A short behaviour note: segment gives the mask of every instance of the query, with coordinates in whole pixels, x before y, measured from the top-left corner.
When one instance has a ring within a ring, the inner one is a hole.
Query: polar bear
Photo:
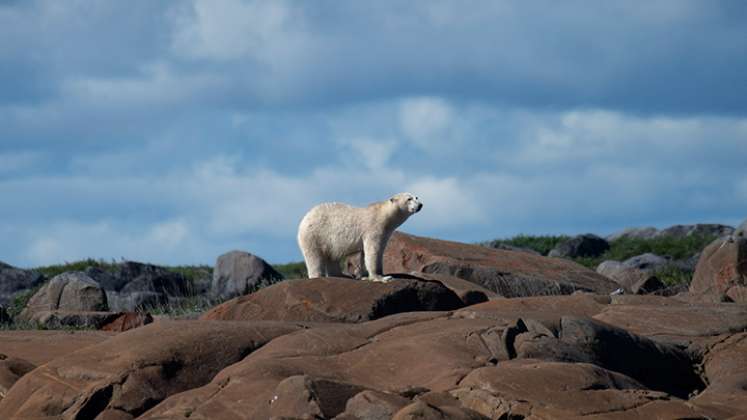
[[[303,217],[298,230],[298,243],[304,257],[309,278],[325,276],[342,276],[341,261],[352,254],[362,252],[361,265],[368,273],[367,280],[386,282],[392,278],[383,276],[383,256],[386,245],[392,233],[412,215],[420,211],[423,205],[415,195],[408,193],[399,193],[386,200],[373,203],[362,209],[341,203],[325,203],[315,206]]]

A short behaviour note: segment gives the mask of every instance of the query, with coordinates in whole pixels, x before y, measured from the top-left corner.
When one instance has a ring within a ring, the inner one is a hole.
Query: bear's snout
[[[422,203],[418,203],[418,205],[416,211],[417,212],[418,212],[422,209],[423,205]]]

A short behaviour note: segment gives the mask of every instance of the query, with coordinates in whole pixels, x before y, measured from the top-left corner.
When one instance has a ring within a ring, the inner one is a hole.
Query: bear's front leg
[[[383,254],[384,248],[382,238],[378,236],[373,236],[375,237],[364,238],[364,261],[368,276],[362,278],[366,280],[385,283],[393,279],[391,276],[383,276]]]

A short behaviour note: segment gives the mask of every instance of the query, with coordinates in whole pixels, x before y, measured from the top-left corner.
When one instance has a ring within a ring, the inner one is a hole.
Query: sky
[[[88,258],[144,261],[159,264],[213,264],[218,255],[234,249],[249,251],[273,263],[302,260],[295,238],[299,220],[315,203],[337,201],[363,206],[404,190],[418,195],[425,207],[399,229],[418,235],[471,242],[523,234],[608,234],[627,227],[701,223],[739,224],[747,214],[747,1],[661,0],[616,2],[556,1],[242,1],[236,0],[0,1],[0,238],[0,261],[25,268]]]

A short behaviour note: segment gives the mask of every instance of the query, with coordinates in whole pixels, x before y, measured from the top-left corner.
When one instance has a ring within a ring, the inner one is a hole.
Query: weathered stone
[[[164,321],[122,333],[106,341],[55,359],[24,376],[14,385],[0,404],[0,418],[95,418],[104,411],[111,415],[118,410],[135,417],[168,396],[206,384],[220,369],[237,362],[275,337],[297,330],[298,326],[282,323],[249,323],[190,321]]]
[[[610,278],[624,288],[627,292],[637,294],[643,294],[655,292],[666,287],[657,277],[658,272],[671,264],[668,259],[653,254],[647,253],[627,259],[623,262],[613,261],[604,261],[596,268],[598,273]]]
[[[54,277],[30,298],[25,309],[21,312],[19,319],[26,321],[36,320],[41,316],[40,313],[52,311],[75,312],[105,311],[108,309],[106,295],[97,282],[82,272],[67,272]]]
[[[0,261],[0,306],[6,305],[10,304],[17,295],[21,294],[41,285],[46,278],[38,272],[16,268]]]
[[[0,353],[0,401],[4,398],[11,386],[20,378],[35,368],[36,366],[25,360],[10,356]]]
[[[213,279],[210,293],[217,298],[226,299],[247,294],[253,292],[282,280],[283,276],[264,260],[252,254],[241,251],[232,251],[218,257],[213,273]]]
[[[490,418],[496,419],[533,418],[541,419],[602,418],[619,413],[626,414],[620,418],[700,418],[697,411],[691,408],[683,401],[669,398],[665,393],[648,390],[635,380],[620,374],[587,363],[562,363],[523,359],[503,363],[493,367],[480,368],[467,375],[451,393],[466,406]],[[671,404],[667,409],[672,417],[643,417],[638,412],[641,407],[656,402]]]
[[[579,290],[608,294],[618,287],[613,281],[569,260],[537,256],[529,253],[493,249],[485,247],[421,237],[395,232],[389,242],[384,255],[384,273],[418,272],[444,274],[461,278],[484,287],[504,297],[569,294]],[[348,272],[355,272],[353,265],[355,260],[348,260]]]
[[[391,419],[393,415],[403,407],[409,404],[410,400],[401,396],[396,394],[370,390],[364,390],[348,400],[343,414],[356,419],[379,420],[387,420]]]
[[[458,309],[464,305],[458,296],[439,282],[408,279],[395,279],[387,283],[381,283],[343,278],[316,278],[312,279],[287,280],[261,290],[252,294],[239,297],[224,303],[205,313],[201,318],[208,320],[271,320],[333,322],[359,322],[375,319],[396,313],[414,311],[441,311]]]
[[[307,375],[299,375],[289,377],[278,384],[270,401],[270,413],[272,417],[277,418],[285,417],[290,418],[332,418],[343,412],[349,399],[363,390],[362,387],[342,382],[311,377]]]
[[[690,286],[691,293],[721,297],[726,296],[742,299],[743,295],[740,288],[747,286],[747,238],[733,236],[726,239],[718,239],[708,245],[702,253]],[[747,300],[736,300],[746,304]],[[731,288],[738,289],[730,293]]]
[[[80,331],[42,330],[0,330],[0,353],[13,357],[24,359],[35,365],[42,365],[57,357],[61,357],[85,347],[110,339],[114,334],[110,332],[84,330]]]
[[[585,234],[576,236],[559,244],[549,252],[548,257],[574,258],[585,257],[597,257],[601,255],[605,252],[610,249],[610,244],[604,239],[592,234]]]
[[[98,282],[106,292],[109,307],[112,311],[125,312],[135,311],[174,304],[178,304],[184,298],[206,292],[180,274],[158,266],[131,261],[126,261],[122,263],[115,264],[111,270],[106,271],[96,267],[92,267],[86,270],[87,274]]]
[[[119,313],[117,317],[109,322],[101,326],[99,329],[106,331],[122,332],[149,324],[153,322],[153,317],[148,313],[124,312],[126,313]]]

